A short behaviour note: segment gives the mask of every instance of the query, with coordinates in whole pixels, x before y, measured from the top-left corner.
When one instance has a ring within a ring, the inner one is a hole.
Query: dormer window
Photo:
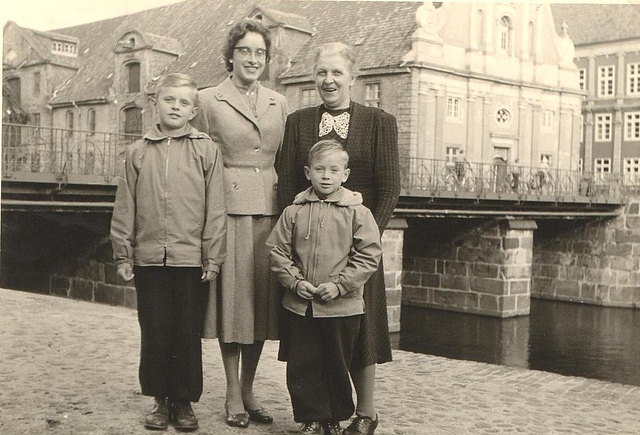
[[[53,40],[52,43],[52,52],[59,54],[71,56],[77,56],[77,44],[70,42],[61,41]]]

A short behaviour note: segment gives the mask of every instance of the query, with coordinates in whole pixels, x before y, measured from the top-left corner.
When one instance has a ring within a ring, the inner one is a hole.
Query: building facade
[[[582,111],[583,129],[581,133],[581,149],[580,154],[585,170],[601,174],[622,174],[626,182],[636,184],[640,178],[640,29],[637,24],[640,19],[640,5],[588,5],[552,5],[556,25],[568,24],[575,46],[575,62],[579,71],[579,87],[585,92]]]
[[[4,27],[3,82],[28,116],[30,123],[90,132],[99,131],[142,134],[154,121],[151,99],[157,79],[165,72],[183,72],[192,76],[201,88],[216,85],[227,76],[221,52],[227,29],[236,20],[248,15],[262,20],[273,32],[273,57],[261,81],[287,96],[291,110],[319,103],[311,74],[313,52],[324,42],[341,41],[354,47],[359,59],[361,73],[351,93],[356,101],[392,112],[398,119],[400,152],[403,157],[425,159],[452,159],[463,152],[469,162],[491,162],[498,157],[507,163],[533,167],[546,159],[552,168],[578,169],[581,155],[579,71],[573,62],[574,46],[566,31],[557,34],[549,5],[486,2],[466,3],[265,0],[258,4],[233,0],[193,0],[130,15],[49,32],[36,32],[9,22]],[[591,152],[599,156],[600,148],[591,147]]]

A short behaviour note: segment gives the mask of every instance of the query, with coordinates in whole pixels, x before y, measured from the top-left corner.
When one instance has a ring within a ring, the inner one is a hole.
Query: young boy
[[[360,316],[364,313],[363,286],[377,268],[382,254],[379,230],[371,212],[362,203],[361,195],[340,186],[349,177],[348,154],[340,143],[334,140],[321,140],[310,149],[305,174],[313,186],[297,195],[293,203],[285,209],[269,237],[271,267],[286,290],[282,303],[285,309],[282,324],[288,339],[287,384],[293,406],[294,420],[301,423],[301,433],[312,433],[318,430],[315,422],[320,422],[325,434],[341,434],[340,421],[349,419],[354,411],[349,373],[353,349],[358,335]]]
[[[177,430],[192,431],[199,427],[190,403],[199,401],[203,387],[201,336],[205,308],[208,296],[208,282],[215,278],[226,255],[226,226],[221,153],[208,136],[192,128],[188,122],[197,114],[197,88],[192,79],[184,74],[169,74],[158,82],[154,104],[159,122],[140,140],[130,145],[125,154],[124,174],[119,178],[111,227],[111,237],[118,276],[125,282],[134,280],[137,296],[138,317],[141,330],[141,352],[139,374],[142,394],[155,397],[155,405],[145,421],[145,428],[163,430],[172,422]]]

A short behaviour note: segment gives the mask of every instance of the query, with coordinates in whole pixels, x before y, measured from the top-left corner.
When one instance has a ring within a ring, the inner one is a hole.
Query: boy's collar
[[[144,139],[155,141],[163,140],[169,138],[177,138],[187,136],[197,136],[197,131],[188,123],[181,129],[176,131],[170,136],[167,135],[160,130],[160,124],[154,124],[152,128],[145,134]]]

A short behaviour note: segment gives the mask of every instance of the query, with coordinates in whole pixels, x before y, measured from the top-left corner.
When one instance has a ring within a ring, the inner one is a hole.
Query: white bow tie
[[[333,130],[335,130],[339,137],[343,139],[347,138],[349,127],[350,116],[349,112],[345,112],[337,116],[333,116],[327,112],[324,112],[322,116],[321,121],[319,127],[319,138],[326,135]]]

